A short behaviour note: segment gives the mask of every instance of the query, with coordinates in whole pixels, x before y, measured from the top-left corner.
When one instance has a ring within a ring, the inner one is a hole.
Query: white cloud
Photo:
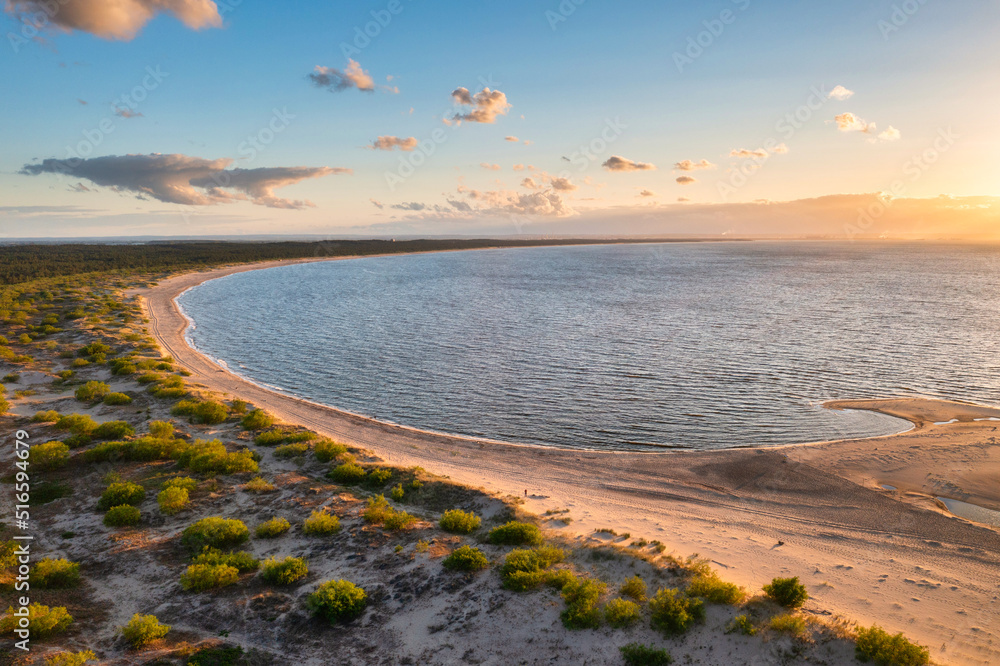
[[[399,88],[381,85],[377,86],[368,71],[364,70],[357,61],[350,59],[347,66],[342,70],[330,67],[316,66],[314,71],[307,76],[316,87],[324,88],[332,92],[339,92],[349,89],[357,89],[364,92],[374,92],[377,88],[390,93],[399,93]]]
[[[828,95],[828,99],[833,99],[841,101],[847,100],[855,94],[854,92],[841,85],[838,85],[832,89]]]
[[[452,92],[452,97],[456,104],[471,107],[468,111],[455,113],[449,120],[459,122],[463,121],[490,124],[494,123],[498,116],[507,114],[512,105],[508,101],[506,96],[503,92],[486,88],[472,96],[467,88],[461,87]]]
[[[697,162],[690,160],[684,160],[679,162],[674,165],[674,169],[687,172],[699,170],[712,169],[716,168],[716,165],[703,158],[701,161]]]
[[[218,28],[223,25],[216,2],[207,0],[5,0],[4,9],[6,13],[21,17],[33,24],[38,20],[31,15],[47,17],[56,27],[89,33],[105,39],[129,41],[158,13],[165,12],[173,15],[190,28],[197,30],[213,27]]]
[[[404,138],[393,136],[379,136],[372,144],[369,148],[375,150],[391,151],[395,148],[408,152],[414,150],[418,144],[418,140],[414,137]]]

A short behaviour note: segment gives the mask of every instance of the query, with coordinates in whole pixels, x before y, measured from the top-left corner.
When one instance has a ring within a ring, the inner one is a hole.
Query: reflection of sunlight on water
[[[1000,511],[993,510],[973,504],[948,498],[940,497],[935,498],[943,503],[951,513],[962,518],[975,522],[1000,527]]]

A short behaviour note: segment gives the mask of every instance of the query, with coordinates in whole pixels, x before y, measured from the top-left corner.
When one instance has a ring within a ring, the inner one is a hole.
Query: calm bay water
[[[195,287],[178,300],[196,326],[188,334],[194,346],[251,380],[318,402],[414,427],[513,441],[590,448],[680,447],[707,448],[777,444],[883,434],[907,428],[900,420],[861,412],[833,412],[819,407],[821,400],[916,395],[1000,404],[1000,246],[801,242],[754,242],[518,249],[372,258],[299,265],[237,274]]]

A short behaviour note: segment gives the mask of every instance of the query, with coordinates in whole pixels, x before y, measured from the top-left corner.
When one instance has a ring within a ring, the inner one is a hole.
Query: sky
[[[969,0],[846,1],[835,3],[747,0],[612,3],[595,0],[519,0],[434,3],[418,0],[270,3],[257,0],[3,0],[0,72],[4,93],[0,131],[0,237],[336,235],[718,235],[943,238],[1000,237],[1000,131],[997,127],[1000,3]]]

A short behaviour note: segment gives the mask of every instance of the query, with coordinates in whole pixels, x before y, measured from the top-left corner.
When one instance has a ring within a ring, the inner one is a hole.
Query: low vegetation
[[[589,579],[574,578],[563,585],[561,593],[567,607],[561,612],[561,618],[565,627],[569,629],[592,629],[600,626],[602,617],[598,604],[600,597],[606,590],[606,584],[597,580]]]
[[[641,618],[641,608],[638,603],[625,599],[617,598],[611,600],[605,605],[604,610],[605,619],[609,625],[615,628],[622,628],[630,626],[638,622]]]
[[[483,552],[477,548],[468,545],[464,545],[456,549],[443,560],[442,565],[447,569],[455,571],[470,572],[482,570],[489,567],[489,561]]]
[[[73,623],[73,619],[65,607],[51,607],[36,603],[31,603],[28,608],[28,613],[30,624],[31,637],[35,639],[42,639],[65,631]],[[0,635],[10,635],[18,625],[18,618],[14,616],[14,607],[9,607],[6,614],[0,620]]]
[[[524,591],[536,588],[547,580],[546,570],[553,565],[562,561],[565,557],[565,550],[550,546],[543,546],[528,550],[513,550],[508,553],[500,569],[501,576],[504,588],[516,591]]]
[[[791,578],[774,578],[770,584],[764,585],[762,589],[767,597],[776,603],[786,608],[800,608],[805,604],[809,597],[808,593],[804,585],[800,584],[798,576]]]
[[[313,449],[315,457],[319,462],[326,463],[347,452],[347,447],[328,439],[322,439],[315,443]]]
[[[249,553],[245,551],[238,551],[224,552],[216,548],[206,547],[202,552],[193,558],[192,563],[197,564],[217,566],[223,565],[232,567],[238,570],[239,573],[245,573],[255,571],[260,567],[260,562]]]
[[[330,473],[330,478],[339,483],[346,485],[352,485],[364,481],[367,473],[361,466],[351,462],[346,462],[333,469]]]
[[[855,630],[856,650],[856,658],[863,663],[873,662],[879,666],[924,666],[930,663],[929,650],[908,640],[902,633],[890,634],[876,624],[868,628],[859,628]]]
[[[165,515],[175,515],[186,507],[190,503],[189,492],[185,487],[175,485],[164,488],[157,496],[157,501],[161,512]]]
[[[106,513],[103,519],[103,525],[110,527],[125,527],[138,525],[141,520],[141,513],[138,508],[130,505],[122,505],[111,507]]]
[[[637,643],[631,643],[619,648],[626,666],[668,666],[673,663],[673,659],[666,649],[649,646]]]
[[[244,429],[251,430],[261,430],[270,427],[274,422],[273,418],[266,412],[260,409],[254,409],[245,415],[241,420],[241,424]]]
[[[107,510],[113,507],[118,507],[122,505],[139,505],[145,500],[145,489],[141,485],[130,482],[116,482],[109,485],[102,494],[99,499],[97,506],[98,510]]]
[[[307,600],[307,607],[315,614],[332,623],[346,622],[360,617],[363,613],[367,604],[367,594],[363,589],[348,581],[342,580],[324,582]]]
[[[288,531],[291,527],[290,522],[284,518],[275,517],[258,525],[255,529],[255,535],[257,538],[268,539],[279,537]]]
[[[136,613],[127,624],[120,628],[120,632],[127,643],[135,649],[140,649],[164,637],[170,630],[170,626],[163,624],[153,615],[144,615]]]
[[[31,569],[29,577],[29,582],[32,588],[47,589],[61,589],[74,587],[80,583],[79,564],[63,558],[59,559],[45,558],[38,561]]]
[[[324,509],[313,511],[310,517],[305,520],[303,526],[303,531],[306,535],[317,536],[323,536],[332,534],[338,532],[341,528],[339,517]]]
[[[487,534],[487,540],[494,545],[529,546],[540,546],[544,541],[540,529],[534,524],[512,521],[501,526],[495,527]]]
[[[689,630],[694,624],[704,622],[706,614],[703,603],[700,599],[688,597],[676,589],[660,589],[649,602],[649,606],[651,614],[651,626],[669,637],[682,634]]]
[[[737,585],[723,581],[713,572],[697,574],[691,581],[686,591],[689,596],[702,598],[711,603],[730,605],[738,605],[745,599],[746,595],[745,591]]]
[[[459,509],[455,509],[444,512],[439,522],[439,526],[445,531],[457,534],[469,534],[479,529],[481,523],[481,519],[473,513],[463,511]]]
[[[219,517],[210,517],[199,520],[184,530],[181,537],[182,544],[191,552],[200,553],[207,547],[222,549],[239,546],[249,538],[249,531],[243,521],[235,519],[226,519]]]
[[[792,613],[785,613],[770,618],[767,625],[771,630],[786,634],[794,637],[801,638],[806,635],[806,623],[805,619]]]
[[[197,592],[224,587],[235,584],[239,578],[239,571],[234,567],[224,564],[191,564],[181,578],[181,585],[187,591]]]
[[[51,441],[46,443],[35,445],[30,447],[28,460],[31,467],[36,470],[43,471],[55,469],[65,466],[70,457],[70,448],[67,444],[57,441]]]
[[[281,560],[270,558],[262,563],[261,577],[267,582],[278,585],[289,585],[305,577],[308,573],[308,568],[303,558],[288,556]]]

